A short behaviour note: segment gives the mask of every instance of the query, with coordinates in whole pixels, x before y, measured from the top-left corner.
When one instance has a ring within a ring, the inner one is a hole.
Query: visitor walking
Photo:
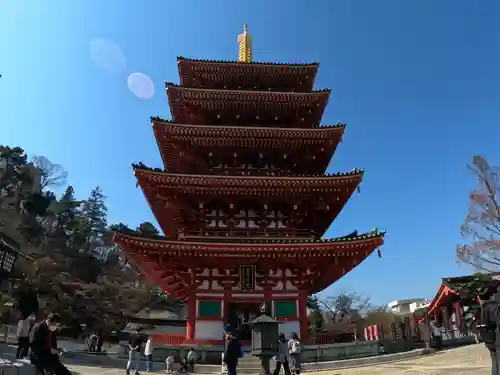
[[[72,374],[66,366],[64,366],[60,360],[61,351],[59,350],[57,342],[57,330],[49,332],[49,335],[51,346],[53,366],[52,365],[54,375],[70,375]]]
[[[279,375],[282,366],[284,369],[285,375],[291,375],[288,358],[289,356],[289,346],[285,336],[283,333],[280,333],[278,339],[278,350],[277,354],[275,358],[275,364],[276,362],[275,369],[273,375]]]
[[[302,347],[298,336],[294,331],[290,336],[288,343],[289,357],[288,356],[290,370],[293,375],[299,375],[301,371],[301,357]]]
[[[98,337],[96,333],[94,332],[93,332],[89,335],[88,342],[88,351],[93,353],[94,352],[96,351],[98,341]]]
[[[173,354],[169,354],[166,359],[165,361],[166,363],[166,371],[167,373],[171,373],[174,372],[174,368],[175,358]]]
[[[97,352],[100,353],[102,352],[103,340],[103,334],[102,330],[96,335],[98,336],[97,343]]]
[[[135,375],[139,375],[140,349],[143,342],[142,338],[139,333],[140,330],[138,329],[135,334],[130,337],[128,346],[129,350],[129,356],[126,369],[126,374],[129,375],[132,368],[134,369]]]
[[[144,354],[146,358],[147,372],[152,371],[153,353],[153,339],[151,335],[149,335],[145,345]]]
[[[224,359],[224,363],[227,368],[227,375],[237,375],[237,367],[239,358],[241,358],[242,352],[241,346],[239,340],[235,337],[233,329],[231,326],[226,326],[224,332],[226,340],[226,344],[223,357]]]
[[[196,353],[194,349],[195,348],[190,348],[190,349],[181,364],[180,372],[194,372],[194,367],[196,359]]]
[[[17,330],[16,336],[18,341],[18,345],[16,355],[17,359],[23,358],[28,356],[29,346],[29,335],[30,331],[34,324],[35,318],[35,314],[30,314],[27,318],[19,320]]]
[[[500,296],[499,289],[497,286],[497,292],[491,300],[484,302],[481,306],[481,312],[479,321],[477,327],[481,341],[484,342],[489,352],[491,359],[491,364],[492,368],[491,373],[493,375],[500,375],[500,333],[498,328],[500,323],[498,314],[500,313]]]
[[[431,332],[434,339],[436,349],[441,351],[443,342],[442,335],[442,329],[438,321],[436,320],[431,323]]]
[[[54,357],[53,355],[58,354],[58,350],[52,347],[52,340],[49,333],[56,331],[60,327],[61,319],[59,314],[52,313],[47,316],[46,319],[34,325],[30,333],[31,362],[35,367],[39,374],[44,374],[45,372],[54,373],[55,366]]]

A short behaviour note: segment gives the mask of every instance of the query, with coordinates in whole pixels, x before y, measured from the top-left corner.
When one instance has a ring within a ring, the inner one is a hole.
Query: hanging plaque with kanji
[[[254,290],[255,288],[255,266],[253,265],[244,265],[240,266],[240,286],[241,290]]]

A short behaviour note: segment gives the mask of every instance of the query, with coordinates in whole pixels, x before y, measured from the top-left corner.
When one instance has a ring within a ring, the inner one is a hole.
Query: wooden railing
[[[268,228],[264,229],[256,228],[236,228],[204,228],[197,230],[188,230],[180,233],[179,239],[191,239],[204,237],[223,238],[243,238],[248,237],[272,239],[273,237],[280,238],[291,238],[298,237],[306,239],[310,239],[314,238],[314,234],[308,229],[290,229],[282,228],[284,229]]]
[[[153,338],[153,342],[156,344],[165,345],[171,345],[173,346],[182,345],[185,339],[185,335],[181,334],[159,333],[154,333],[156,334],[152,334]]]
[[[328,332],[322,333],[312,333],[307,341],[307,344],[312,345],[324,345],[336,343],[347,342],[351,342],[355,341],[354,334],[352,333],[343,333],[343,334]]]
[[[185,338],[185,336],[181,334],[157,333],[152,335],[155,344],[162,345],[168,345],[172,346],[183,345]],[[344,341],[342,340],[338,341],[338,334],[332,333],[316,333],[311,335],[305,344],[308,345],[323,345],[336,343]],[[242,341],[242,344],[249,346],[252,343],[249,341]],[[354,341],[354,337],[353,339],[350,341]]]

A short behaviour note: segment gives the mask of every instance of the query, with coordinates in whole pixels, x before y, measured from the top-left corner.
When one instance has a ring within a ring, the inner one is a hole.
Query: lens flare
[[[150,77],[140,72],[129,74],[128,79],[128,87],[131,92],[139,98],[144,99],[150,99],[154,96],[155,92],[155,87],[154,83]]]
[[[122,50],[114,42],[101,38],[97,38],[90,43],[89,52],[91,59],[96,66],[110,73],[119,73],[124,71],[126,67],[126,57]]]

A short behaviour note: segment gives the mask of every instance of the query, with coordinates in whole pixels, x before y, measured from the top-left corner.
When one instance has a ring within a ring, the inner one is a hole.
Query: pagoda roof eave
[[[290,63],[268,62],[258,62],[254,61],[250,62],[242,62],[234,60],[221,60],[199,59],[188,58],[181,56],[177,57],[178,62],[189,62],[194,63],[207,64],[240,65],[258,66],[285,67],[319,67],[319,62],[301,63]]]
[[[261,131],[272,132],[286,131],[287,132],[296,132],[319,133],[333,131],[345,130],[348,124],[339,122],[335,124],[321,125],[316,128],[297,128],[281,127],[259,126],[242,126],[212,125],[208,124],[204,125],[184,124],[171,120],[167,120],[160,117],[151,117],[151,121],[153,125],[175,126],[181,128],[190,128],[204,130],[219,130],[230,131],[239,130],[247,132]]]
[[[172,241],[162,236],[155,236],[147,237],[139,235],[135,231],[125,232],[114,232],[113,241],[122,247],[129,256],[130,261],[136,264],[143,274],[155,284],[159,285],[177,300],[184,301],[188,296],[189,280],[182,276],[182,268],[199,267],[201,261],[206,265],[214,263],[218,267],[234,264],[235,259],[244,259],[256,262],[262,260],[269,264],[280,264],[284,261],[300,262],[304,257],[308,259],[307,267],[319,267],[319,277],[306,288],[312,293],[321,291],[353,269],[374,251],[383,244],[385,232],[374,231],[356,236],[347,236],[326,240],[312,240],[295,242],[285,239],[279,239],[274,242],[250,243],[241,242],[231,243]]]
[[[178,69],[181,85],[188,87],[198,87],[202,88],[206,85],[214,87],[222,86],[239,87],[256,87],[267,81],[272,86],[276,86],[276,84],[286,91],[299,91],[308,92],[312,91],[318,70],[319,63],[294,64],[286,63],[271,63],[205,60],[186,59],[182,57],[178,57]],[[285,82],[285,86],[280,86]]]
[[[237,194],[243,191],[265,189],[271,191],[286,190],[315,191],[319,189],[326,192],[330,189],[338,189],[345,186],[350,186],[350,191],[361,183],[364,171],[357,169],[347,173],[321,174],[308,175],[276,176],[225,176],[205,174],[186,174],[172,173],[159,169],[149,169],[142,165],[133,165],[134,173],[138,183],[144,190],[151,186],[151,183],[155,185],[167,185],[173,188],[194,188],[195,190],[206,189],[212,190],[217,188],[219,192],[221,188],[228,189]]]
[[[225,242],[174,241],[167,237],[161,236],[148,237],[116,231],[113,236],[113,241],[123,247],[125,251],[136,254],[150,254],[177,253],[181,252],[187,256],[194,253],[199,256],[217,255],[219,257],[226,255],[230,257],[241,255],[249,256],[271,254],[288,257],[291,253],[306,255],[319,252],[324,256],[347,255],[344,251],[361,251],[369,247],[371,252],[384,243],[385,231],[374,230],[357,236],[327,239],[305,240],[300,241],[295,239],[279,239],[262,242],[245,242],[245,238],[240,242],[229,243]]]
[[[211,92],[219,94],[223,94],[226,93],[231,94],[246,95],[250,94],[263,95],[267,96],[270,95],[281,95],[293,97],[298,97],[302,96],[311,97],[316,96],[319,94],[331,94],[331,89],[329,88],[313,90],[312,92],[292,92],[274,91],[252,90],[213,89],[195,88],[190,88],[170,82],[165,82],[165,86],[166,90],[173,89],[182,91],[203,92]]]

